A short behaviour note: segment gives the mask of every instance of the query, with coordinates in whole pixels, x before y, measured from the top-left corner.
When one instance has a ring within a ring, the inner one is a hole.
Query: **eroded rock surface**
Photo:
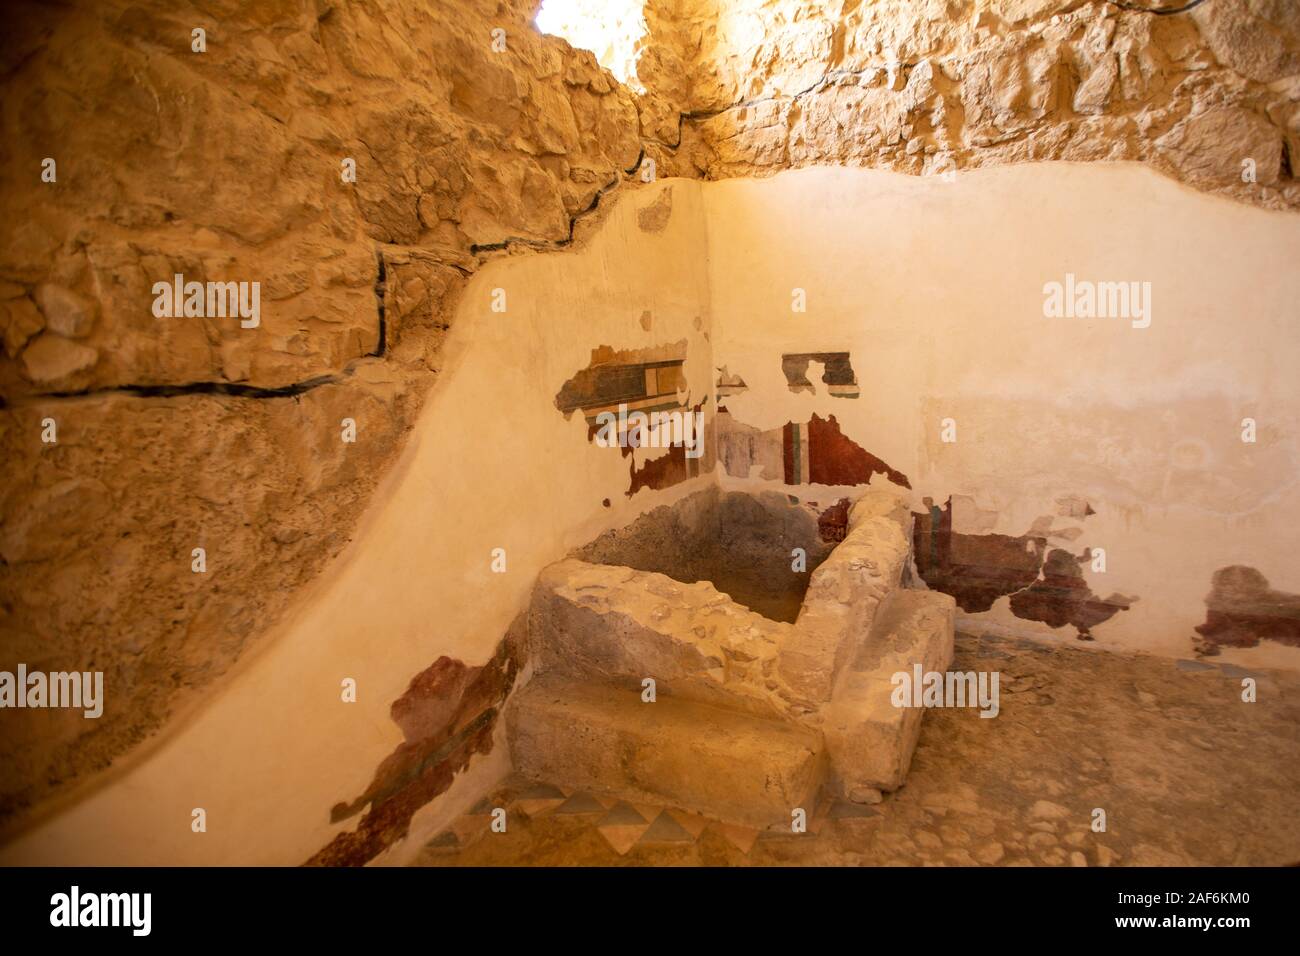
[[[675,168],[686,174],[698,168],[707,179],[770,174],[785,168],[823,164],[859,165],[929,175],[988,165],[1049,160],[1131,160],[1147,163],[1200,189],[1221,191],[1241,200],[1284,209],[1300,206],[1300,185],[1293,176],[1300,137],[1300,24],[1295,5],[1282,0],[1211,0],[1186,13],[1163,17],[1098,0],[1069,4],[1031,0],[811,0],[653,0],[652,7],[676,11],[668,27],[650,19],[652,60],[641,59],[649,88],[685,97]],[[686,88],[668,72],[685,63]]]

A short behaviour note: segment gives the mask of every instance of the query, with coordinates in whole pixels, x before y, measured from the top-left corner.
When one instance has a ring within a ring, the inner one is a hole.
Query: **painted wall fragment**
[[[628,498],[643,488],[659,490],[697,476],[712,468],[702,411],[706,400],[690,406],[685,369],[686,341],[673,344],[644,349],[616,350],[604,345],[593,350],[590,364],[565,382],[554,398],[556,407],[568,418],[575,410],[581,410],[588,424],[588,439],[616,444],[624,456],[630,456]],[[664,454],[637,462],[634,452],[644,434],[648,447],[666,449]],[[632,419],[636,412],[647,416],[647,427],[640,432]],[[616,419],[616,424],[603,426],[608,433],[602,436],[602,423]]]
[[[1052,549],[1048,553],[1042,569],[1042,576],[1028,587],[1011,595],[1010,606],[1013,614],[1023,619],[1040,621],[1054,628],[1070,625],[1076,627],[1080,640],[1092,640],[1091,628],[1109,619],[1120,610],[1128,610],[1137,599],[1116,593],[1103,600],[1093,593],[1082,575],[1081,564],[1091,559],[1090,549],[1077,557],[1062,549]]]
[[[1082,533],[1076,528],[1051,530],[1051,516],[1038,519],[1028,533],[1017,537],[998,533],[962,533],[953,531],[954,497],[950,496],[941,509],[926,497],[926,511],[913,513],[913,546],[917,571],[929,587],[952,595],[964,613],[987,612],[1000,597],[1009,596],[1011,612],[1019,618],[1042,622],[1053,628],[1074,626],[1080,640],[1092,640],[1091,629],[1130,607],[1138,598],[1115,593],[1104,599],[1093,593],[1083,576],[1082,567],[1093,556],[1088,548],[1079,557],[1062,548],[1048,548],[1049,538],[1070,540]],[[1058,499],[1058,513],[1081,517],[1095,513],[1087,502],[1075,495]],[[989,514],[975,509],[976,526],[988,523]],[[974,506],[968,499],[960,499],[969,512]]]
[[[719,409],[717,424],[719,454],[729,475],[737,477],[754,477],[750,471],[757,467],[757,477],[793,485],[803,484],[852,485],[869,484],[873,476],[879,474],[901,487],[910,488],[909,478],[843,435],[834,414],[824,419],[814,414],[807,423],[788,423],[780,428],[761,430],[737,421],[731,414]]]
[[[721,398],[741,393],[747,390],[747,383],[738,375],[730,372],[725,365],[718,370],[719,375],[715,387],[717,396]]]
[[[858,398],[860,391],[856,376],[851,366],[849,352],[826,352],[822,353],[802,353],[786,354],[782,356],[782,370],[791,392],[816,394],[816,387],[808,375],[809,364],[813,362],[823,365],[824,369],[821,379],[828,387],[828,392],[832,397],[845,398]]]
[[[724,407],[720,407],[716,418],[717,443],[718,455],[728,475],[741,478],[753,477],[773,481],[784,481],[785,475],[782,454],[782,429],[762,430],[738,420]]]
[[[686,401],[679,393],[685,386],[684,362],[686,357],[686,341],[645,349],[617,351],[605,346],[593,349],[591,363],[564,383],[555,397],[556,407],[568,418],[576,409],[582,411],[594,433],[597,416],[603,412],[618,413],[620,404],[626,405],[628,410],[645,412],[683,410]]]
[[[1028,535],[1015,537],[997,533],[965,534],[952,531],[952,497],[940,508],[928,497],[923,500],[928,510],[914,514],[913,534],[914,554],[917,570],[928,586],[954,596],[962,612],[973,613],[988,611],[999,597],[1011,594],[1031,585],[1038,577],[1046,544],[1045,539]]]
[[[1272,589],[1266,577],[1256,569],[1248,566],[1235,565],[1222,568],[1214,572],[1210,591],[1206,598],[1206,622],[1195,629],[1203,638],[1201,652],[1211,656],[1219,653],[1221,647],[1255,647],[1263,640],[1271,640],[1286,645],[1300,647],[1300,595]]]
[[[821,513],[818,519],[819,534],[822,540],[828,542],[836,542],[843,541],[847,533],[850,502],[848,498],[842,498]]]
[[[656,458],[646,459],[638,468],[634,456],[629,465],[630,482],[626,495],[630,498],[643,488],[661,490],[698,476],[712,467],[712,460],[705,461],[705,455],[692,455],[684,444],[676,444],[668,448],[666,453]],[[701,402],[685,410],[684,414],[695,416],[698,421],[705,403]],[[708,447],[708,425],[705,432],[698,437],[698,441],[703,443],[704,449]],[[624,449],[625,454],[631,454],[632,448]]]
[[[406,739],[380,764],[366,790],[351,801],[338,803],[330,812],[335,823],[353,816],[369,805],[354,831],[341,833],[306,862],[309,866],[362,866],[406,835],[413,813],[449,788],[456,774],[467,767],[473,755],[490,752],[495,724],[521,665],[525,618],[521,615],[486,665],[471,667],[445,656],[414,677],[405,693],[393,703],[390,714]]]
[[[812,482],[829,485],[844,484],[868,484],[874,474],[882,474],[892,483],[910,489],[911,485],[906,475],[895,469],[842,434],[841,428],[833,414],[824,419],[814,414],[808,423],[809,459],[809,475]]]

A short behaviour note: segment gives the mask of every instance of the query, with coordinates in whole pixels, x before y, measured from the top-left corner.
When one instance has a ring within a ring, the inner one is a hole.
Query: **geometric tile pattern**
[[[866,820],[879,815],[873,808],[839,801],[821,800],[813,813],[803,821],[806,833],[795,833],[792,827],[779,826],[764,830],[724,823],[678,808],[628,802],[602,794],[568,790],[552,785],[513,779],[495,794],[482,800],[426,845],[424,862],[437,863],[437,857],[464,851],[492,833],[493,810],[506,809],[507,833],[523,824],[543,833],[547,819],[564,820],[568,839],[580,840],[591,833],[622,858],[635,848],[651,852],[694,847],[707,832],[746,857],[760,841],[776,844],[818,834],[831,820]]]

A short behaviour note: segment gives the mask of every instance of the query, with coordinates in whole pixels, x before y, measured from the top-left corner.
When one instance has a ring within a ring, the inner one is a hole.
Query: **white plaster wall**
[[[600,532],[709,483],[708,475],[659,493],[643,490],[627,499],[629,458],[590,443],[581,413],[565,420],[553,404],[561,384],[589,363],[595,346],[629,349],[687,340],[687,370],[693,402],[710,393],[712,382],[701,203],[698,183],[666,180],[624,198],[586,247],[567,253],[502,258],[480,269],[464,293],[447,347],[447,360],[401,460],[382,485],[347,552],[305,592],[286,621],[209,696],[201,710],[171,725],[152,747],[133,755],[130,765],[81,801],[0,849],[0,864],[299,864],[360,818],[330,825],[329,808],[364,792],[377,766],[403,739],[388,710],[414,676],[443,654],[476,666],[488,660],[525,601],[539,569]],[[400,859],[434,833],[442,821],[509,770],[501,733],[492,753],[475,761],[449,794],[416,816],[408,841],[385,859]],[[635,214],[665,190],[673,190],[673,215],[663,232],[641,230]],[[347,676],[358,681],[358,702],[341,703],[340,683]],[[506,548],[508,573],[490,572],[491,550]],[[207,833],[191,833],[191,810],[207,811]],[[492,289],[506,289],[507,313],[491,312]],[[650,332],[638,321],[646,309],[654,316]]]
[[[1085,574],[1095,594],[1136,594],[1141,600],[1093,630],[1098,642],[1188,657],[1214,569],[1238,562],[1257,567],[1277,590],[1300,591],[1294,541],[1300,514],[1295,423],[1300,389],[1300,216],[1259,210],[1195,192],[1135,164],[1042,164],[964,172],[952,182],[858,169],[808,169],[761,180],[730,179],[705,186],[716,363],[741,376],[751,388],[724,401],[737,420],[764,429],[833,413],[847,436],[909,477],[919,501],[966,494],[996,519],[987,527],[954,525],[957,531],[1025,534],[1038,516],[1054,514],[1059,495],[1082,494],[1098,513],[1082,522],[1057,519],[1052,527],[1084,529],[1068,550],[1105,547],[1108,571]],[[1090,280],[1139,280],[1152,282],[1152,324],[1139,330],[1123,319],[1045,319],[1042,286],[1069,273]],[[790,393],[780,368],[782,352],[849,351],[863,392],[854,399]],[[1223,658],[1259,665],[1300,666],[1300,652],[1266,640],[1258,649],[1226,651]],[[1018,633],[1074,635],[1011,616],[1005,597],[969,627],[1000,626]],[[1257,444],[1241,443],[1241,420],[1249,415],[1260,423]],[[791,312],[791,289],[807,290],[807,314]],[[943,418],[957,421],[957,442],[939,441]]]

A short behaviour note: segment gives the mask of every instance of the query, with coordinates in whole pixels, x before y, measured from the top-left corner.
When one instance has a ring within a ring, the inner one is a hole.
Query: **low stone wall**
[[[888,491],[868,491],[856,502],[850,513],[847,537],[813,575],[796,628],[781,652],[780,675],[812,706],[819,706],[830,699],[837,674],[842,670],[854,646],[869,635],[883,600],[899,586],[910,556],[910,516],[902,498]]]

